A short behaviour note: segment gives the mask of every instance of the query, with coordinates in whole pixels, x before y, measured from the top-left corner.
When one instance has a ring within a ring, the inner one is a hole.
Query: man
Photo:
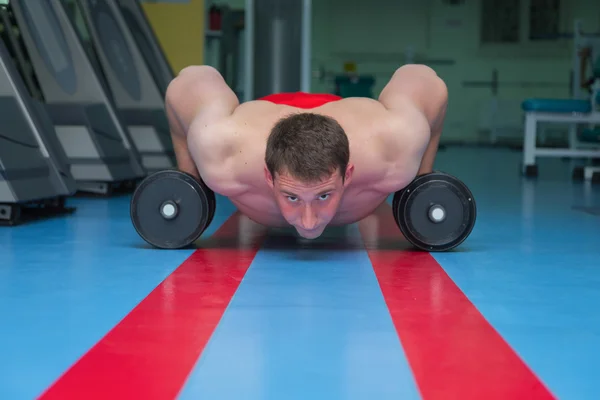
[[[171,83],[166,94],[166,106],[179,169],[202,179],[213,191],[229,198],[240,211],[256,222],[271,227],[294,226],[301,237],[309,239],[318,238],[327,226],[353,223],[367,217],[391,194],[405,187],[418,175],[432,171],[447,106],[447,87],[431,68],[420,65],[407,65],[397,69],[377,100],[364,98],[330,99],[327,95],[283,94],[241,104],[217,70],[208,66],[195,66],[184,69]]]

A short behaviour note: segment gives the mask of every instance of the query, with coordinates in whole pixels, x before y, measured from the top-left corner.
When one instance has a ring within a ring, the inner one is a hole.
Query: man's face
[[[344,176],[338,171],[318,182],[310,183],[303,182],[286,173],[276,174],[274,179],[266,168],[265,173],[267,180],[274,192],[274,197],[283,216],[289,224],[295,227],[299,235],[307,239],[314,239],[320,236],[326,227],[336,214],[344,191],[350,180],[353,168],[349,166]]]

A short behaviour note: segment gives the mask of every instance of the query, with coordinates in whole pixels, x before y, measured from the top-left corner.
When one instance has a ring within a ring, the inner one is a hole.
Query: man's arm
[[[179,169],[201,179],[216,191],[211,183],[215,181],[227,181],[220,178],[223,172],[227,170],[227,164],[233,154],[232,147],[232,139],[224,135],[201,135],[206,131],[202,128],[208,127],[223,120],[232,114],[239,102],[236,96],[226,83],[220,73],[211,66],[193,66],[183,69],[179,74],[170,84],[167,90],[165,101],[166,112],[169,122],[172,139]],[[187,135],[192,126],[197,126],[195,135]],[[193,152],[190,152],[190,143],[193,147]]]
[[[429,126],[429,137],[425,138],[429,142],[422,158],[418,174],[424,174],[432,171],[437,152],[448,102],[448,92],[444,81],[429,67],[422,65],[408,65],[398,68],[379,96],[379,101],[390,111],[404,112],[407,107],[415,107]],[[414,134],[423,134],[416,130]]]

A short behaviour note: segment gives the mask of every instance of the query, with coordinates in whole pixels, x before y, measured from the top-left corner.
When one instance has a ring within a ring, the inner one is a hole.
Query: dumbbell
[[[216,210],[216,200],[214,192],[201,181],[189,174],[176,170],[165,170],[151,174],[141,181],[132,196],[130,204],[130,213],[132,222],[138,234],[147,242],[155,247],[163,249],[178,249],[187,247],[197,240],[211,223]]]
[[[394,194],[392,208],[395,220],[404,237],[418,249],[433,252],[448,251],[460,245],[472,232],[476,218],[476,204],[472,193],[464,183],[454,176],[438,171],[418,176],[406,187]]]

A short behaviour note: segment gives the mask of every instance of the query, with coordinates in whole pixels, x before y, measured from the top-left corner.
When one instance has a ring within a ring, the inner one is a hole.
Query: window
[[[560,0],[482,0],[481,17],[481,44],[520,44],[532,41],[552,41],[557,39],[560,32]]]
[[[482,43],[518,43],[520,36],[520,0],[482,0],[481,30],[481,35]]]
[[[560,20],[560,0],[530,0],[529,9],[529,40],[551,40],[559,34]]]

